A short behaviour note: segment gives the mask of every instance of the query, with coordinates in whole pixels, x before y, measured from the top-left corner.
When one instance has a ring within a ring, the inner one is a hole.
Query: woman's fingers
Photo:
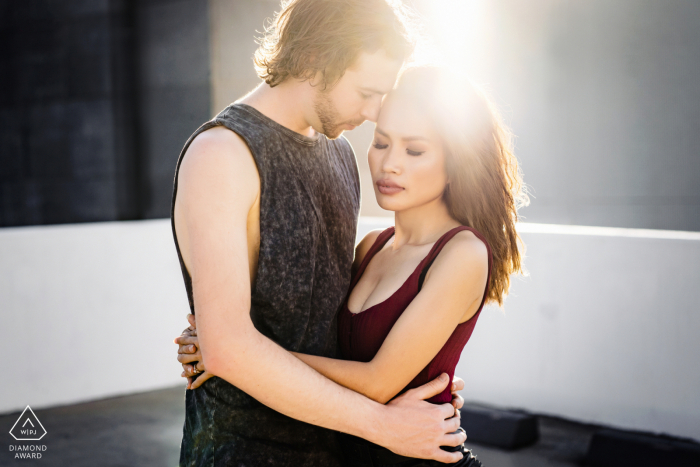
[[[189,364],[193,362],[196,362],[201,360],[201,354],[197,353],[185,353],[181,354],[178,354],[177,359],[181,364]]]
[[[181,333],[181,335],[174,339],[174,342],[177,343],[177,340],[181,338],[196,337],[197,335],[197,330],[188,328]]]
[[[464,400],[461,395],[457,394],[453,394],[451,403],[456,408],[454,409],[458,409],[462,408],[464,404]]]
[[[184,330],[181,335],[175,338],[174,338],[173,342],[177,344],[179,339],[185,337],[190,337],[190,331],[186,330]]]
[[[196,329],[196,324],[195,315],[190,313],[190,314],[187,315],[187,319],[192,329]]]
[[[208,372],[209,371],[205,371],[199,375],[196,379],[189,384],[189,389],[195,389],[202,385],[203,383],[214,375]]]
[[[199,351],[198,347],[194,344],[190,344],[188,345],[180,345],[178,349],[178,354],[194,354],[198,352]]]
[[[175,343],[180,345],[183,346],[193,344],[197,347],[198,342],[198,338],[195,336],[189,337],[191,336],[180,336],[174,340]]]
[[[194,371],[194,366],[196,362],[192,363],[182,365],[183,369],[183,371],[181,374],[182,377],[187,377],[188,379],[200,373],[199,371]]]
[[[451,388],[451,392],[454,394],[459,391],[463,390],[465,386],[464,380],[457,376],[454,376]]]
[[[189,379],[194,376],[200,373],[195,371],[194,370],[194,363],[191,363],[182,365],[183,369],[183,371],[181,374],[182,377],[186,377]]]
[[[198,353],[194,355],[187,354],[183,354],[178,357],[178,361],[182,362],[183,371],[181,376],[185,377],[189,377],[205,372],[206,368],[201,360],[201,354]]]

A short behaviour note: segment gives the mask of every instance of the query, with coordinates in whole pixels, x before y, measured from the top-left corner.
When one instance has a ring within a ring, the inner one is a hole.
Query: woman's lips
[[[390,180],[380,180],[375,183],[380,193],[389,195],[399,193],[405,189],[394,182]]]

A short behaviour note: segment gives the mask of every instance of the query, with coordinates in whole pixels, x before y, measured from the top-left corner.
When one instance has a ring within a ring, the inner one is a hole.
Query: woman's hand
[[[453,382],[451,388],[452,398],[452,402],[451,402],[455,409],[455,415],[459,417],[460,415],[460,410],[463,406],[464,400],[458,392],[464,389],[465,385],[464,380],[463,380],[457,376],[453,376]]]
[[[180,336],[174,339],[174,343],[179,344],[177,360],[182,364],[183,370],[181,376],[187,378],[187,389],[195,389],[200,386],[208,379],[214,375],[207,371],[203,364],[199,347],[196,326],[195,316],[188,313],[187,318],[190,326],[184,330]]]

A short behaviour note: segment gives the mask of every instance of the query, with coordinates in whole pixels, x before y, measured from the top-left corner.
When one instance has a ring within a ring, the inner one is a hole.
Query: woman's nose
[[[397,174],[401,172],[400,158],[397,152],[394,148],[390,148],[387,152],[382,162],[382,168],[383,172],[388,173],[393,173]]]

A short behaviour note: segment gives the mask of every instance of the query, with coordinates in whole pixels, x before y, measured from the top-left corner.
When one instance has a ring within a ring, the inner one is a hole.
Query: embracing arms
[[[435,356],[444,345],[458,324],[467,320],[475,314],[481,303],[488,273],[488,254],[485,245],[469,231],[462,231],[447,243],[429,270],[421,290],[395,323],[374,359],[367,363],[333,359],[296,353],[293,354],[331,380],[381,403],[386,403],[402,390]],[[362,244],[358,245],[358,258],[366,251]]]
[[[362,437],[405,455],[455,463],[462,454],[443,451],[438,446],[454,446],[464,441],[462,434],[448,434],[458,429],[459,423],[450,404],[434,405],[421,400],[440,392],[448,380],[418,388],[385,406],[333,382],[257,331],[250,318],[250,280],[247,219],[260,191],[257,170],[249,150],[241,138],[229,130],[215,128],[202,133],[193,140],[180,167],[175,213],[178,239],[185,243],[188,259],[186,266],[192,278],[201,360],[209,372],[231,383],[273,409],[298,420]]]

